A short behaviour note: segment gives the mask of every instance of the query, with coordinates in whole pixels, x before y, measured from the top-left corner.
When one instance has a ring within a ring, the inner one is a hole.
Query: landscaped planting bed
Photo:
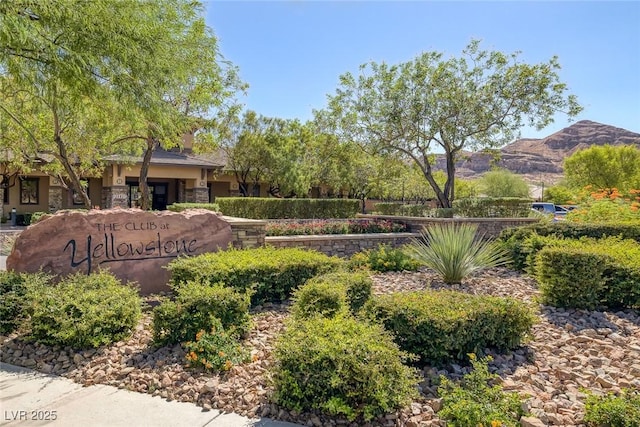
[[[640,314],[635,310],[595,311],[556,308],[536,305],[539,292],[533,279],[507,269],[495,269],[475,274],[460,285],[445,285],[429,269],[411,273],[386,273],[372,274],[374,295],[380,295],[429,289],[466,292],[476,295],[506,296],[530,303],[539,308],[530,341],[511,352],[498,354],[491,350],[487,351],[495,359],[489,364],[491,371],[498,373],[504,390],[520,393],[531,416],[548,425],[580,425],[584,415],[587,397],[581,390],[588,389],[598,393],[617,392],[624,388],[640,389]],[[196,403],[206,409],[217,408],[252,417],[267,417],[310,425],[363,425],[362,421],[350,422],[343,417],[287,410],[269,402],[273,389],[267,374],[274,366],[274,347],[288,317],[289,303],[279,304],[268,303],[250,308],[251,326],[241,341],[250,355],[249,362],[235,365],[227,371],[213,373],[187,368],[185,347],[179,344],[157,347],[153,346],[152,310],[146,310],[130,338],[95,349],[77,350],[29,342],[17,332],[3,338],[0,350],[2,361],[64,376],[83,384],[106,384],[176,400]],[[442,402],[436,397],[439,374],[455,380],[469,372],[470,368],[454,363],[436,367],[417,364],[419,379],[419,396],[404,409],[372,419],[370,426],[400,426],[443,425],[437,414]]]

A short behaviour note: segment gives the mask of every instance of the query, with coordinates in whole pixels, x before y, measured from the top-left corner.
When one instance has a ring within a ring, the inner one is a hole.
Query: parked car
[[[577,205],[562,205],[562,207],[569,211],[569,212],[579,208],[579,206]]]
[[[561,206],[552,203],[542,202],[536,202],[532,204],[532,209],[541,213],[546,214],[553,215],[553,221],[564,220],[566,215],[569,211],[565,208]]]

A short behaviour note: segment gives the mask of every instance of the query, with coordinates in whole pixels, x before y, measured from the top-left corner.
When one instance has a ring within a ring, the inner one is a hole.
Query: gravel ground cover
[[[616,392],[623,388],[640,389],[640,312],[632,310],[613,312],[567,310],[538,305],[535,299],[538,292],[532,279],[506,269],[493,269],[475,275],[454,289],[465,292],[513,297],[533,304],[538,311],[539,322],[534,326],[532,339],[516,351],[502,355],[489,352],[495,360],[489,366],[501,376],[504,389],[520,393],[531,416],[522,424],[529,426],[558,425],[579,426],[584,415],[584,388],[599,393]],[[273,363],[272,354],[273,345],[288,314],[288,305],[257,306],[253,311],[253,327],[245,341],[253,357],[252,362],[234,367],[226,373],[212,374],[190,370],[185,367],[185,353],[181,346],[154,348],[151,342],[151,314],[147,310],[130,340],[94,350],[78,351],[29,343],[16,334],[2,338],[1,359],[5,362],[67,377],[81,384],[105,384],[160,396],[172,400],[194,402],[206,409],[215,408],[251,417],[268,417],[312,426],[359,425],[340,418],[332,418],[317,414],[292,412],[269,403],[270,385],[268,372]],[[441,403],[436,397],[436,379],[440,374],[456,379],[468,372],[468,368],[453,364],[442,370],[427,366],[421,368],[420,397],[407,408],[371,422],[371,426],[433,426],[446,425],[436,416]],[[389,273],[373,275],[375,293],[404,292],[428,288],[452,288],[439,281],[433,272],[424,270],[416,273]]]

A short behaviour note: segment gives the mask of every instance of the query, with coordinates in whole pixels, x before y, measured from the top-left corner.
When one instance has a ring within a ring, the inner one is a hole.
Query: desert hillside
[[[640,134],[616,127],[587,120],[582,120],[547,137],[540,139],[519,139],[507,145],[500,150],[500,159],[496,164],[524,176],[529,182],[538,182],[543,181],[549,184],[556,182],[562,177],[562,164],[564,159],[579,150],[595,145],[615,145],[634,144],[640,147]],[[483,173],[489,170],[492,164],[492,156],[484,153],[465,153],[465,159],[457,163],[456,176],[467,178],[477,178]],[[439,159],[437,168],[444,168],[444,159]]]

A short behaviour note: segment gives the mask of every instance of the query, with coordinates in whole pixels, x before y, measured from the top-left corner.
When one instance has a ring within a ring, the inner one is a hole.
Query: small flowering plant
[[[640,221],[640,189],[631,189],[622,194],[617,188],[594,190],[589,186],[586,186],[579,196],[580,204],[580,208],[574,210],[567,214],[567,220],[571,222],[582,223],[636,223]]]
[[[186,357],[188,366],[195,368],[202,368],[209,371],[226,371],[231,369],[234,365],[244,363],[250,361],[250,355],[248,351],[241,346],[236,337],[224,330],[218,319],[210,332],[201,331],[196,334],[195,341],[184,343],[187,353]]]
[[[398,232],[403,232],[407,231],[407,226],[402,223],[398,223],[386,220],[353,219],[355,220],[327,220],[293,221],[281,222],[277,221],[269,222],[266,227],[266,232],[267,236],[306,235],[347,234],[383,233]]]

